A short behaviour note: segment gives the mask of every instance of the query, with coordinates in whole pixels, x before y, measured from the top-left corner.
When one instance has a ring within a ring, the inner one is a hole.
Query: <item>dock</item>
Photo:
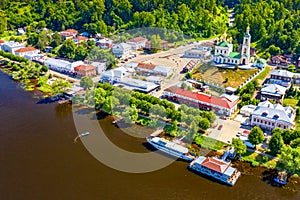
[[[160,129],[155,131],[149,136],[153,136],[154,137],[160,135],[163,131],[163,129]]]

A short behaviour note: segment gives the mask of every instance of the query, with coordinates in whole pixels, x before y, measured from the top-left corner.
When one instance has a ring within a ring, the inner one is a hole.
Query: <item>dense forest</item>
[[[259,50],[267,50],[265,56],[268,57],[282,53],[293,53],[300,54],[300,0],[277,0],[279,1],[271,0],[240,0],[240,3],[235,6],[235,22],[234,27],[229,30],[229,33],[232,37],[237,39],[237,42],[241,43],[244,31],[249,24],[251,28],[250,33],[252,36],[252,42],[254,42]]]
[[[251,27],[252,42],[255,47],[262,52],[265,52],[264,56],[267,57],[281,53],[293,53],[300,54],[300,0],[200,0],[100,0],[0,0],[0,34],[5,30],[14,30],[20,27],[29,27],[29,31],[33,31],[46,27],[54,31],[60,31],[69,28],[73,28],[91,33],[101,33],[105,35],[119,31],[142,27],[157,27],[171,29],[195,38],[204,37],[209,37],[224,33],[227,29],[228,19],[229,15],[227,11],[228,7],[234,9],[235,15],[235,21],[234,26],[229,28],[228,34],[235,39],[234,44],[241,44],[243,35],[247,26]]]
[[[227,18],[227,13],[219,1],[213,0],[167,0],[160,0],[63,0],[1,0],[0,5],[1,24],[5,25],[0,32],[6,27],[12,30],[19,27],[29,26],[32,27],[46,27],[55,31],[60,31],[69,28],[73,28],[87,31],[90,33],[98,33],[107,34],[115,30],[126,29],[130,29],[138,27],[147,27],[151,26],[172,29],[176,31],[181,31],[190,36],[197,37],[209,37],[224,32],[226,28]]]

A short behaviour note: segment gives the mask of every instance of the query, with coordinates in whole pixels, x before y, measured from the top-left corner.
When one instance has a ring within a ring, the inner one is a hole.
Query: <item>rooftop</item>
[[[224,47],[229,47],[228,43],[226,41],[222,41],[220,42],[215,46]]]
[[[75,71],[85,71],[94,70],[97,68],[95,66],[91,65],[80,65],[74,68]]]
[[[143,92],[147,92],[147,93],[159,87],[158,85],[151,82],[143,81],[138,79],[128,78],[124,78],[115,86],[120,86],[126,89],[131,90],[135,90]]]
[[[198,100],[198,101],[213,105],[219,106],[225,108],[230,109],[236,106],[237,102],[232,102],[227,99],[228,98],[223,97],[219,98],[219,97],[212,96],[204,93],[196,92],[191,91],[183,89],[177,86],[172,86],[164,90],[167,92],[168,92],[182,96],[192,99]]]
[[[274,105],[268,101],[264,101],[264,102],[259,103],[257,107],[253,112],[252,115],[266,117],[264,118],[272,119],[277,121],[281,121],[290,123],[292,124],[294,120],[295,116],[295,110],[288,106],[289,107],[284,107],[280,104],[274,104]]]
[[[241,58],[241,54],[238,52],[230,52],[229,56],[227,57],[232,58],[240,59]]]
[[[294,74],[293,73],[286,70],[273,70],[271,73],[271,75],[279,76],[292,78]]]
[[[131,42],[135,43],[147,40],[147,38],[141,37],[135,37],[137,38],[133,38],[129,40],[127,40],[127,42]]]
[[[275,84],[269,84],[267,85],[261,89],[261,93],[264,94],[274,95],[277,96],[277,95],[279,96],[284,95],[287,89],[288,88]]]
[[[149,63],[138,63],[137,67],[140,68],[151,70],[155,70],[154,69],[156,66],[153,64]]]
[[[210,157],[204,158],[206,157],[200,156],[194,161],[197,163],[207,168],[212,170],[224,174],[228,167],[229,167],[230,163],[224,161],[216,158]]]
[[[15,51],[15,52],[20,53],[28,52],[33,51],[39,50],[33,47],[23,47],[25,48],[21,48]]]

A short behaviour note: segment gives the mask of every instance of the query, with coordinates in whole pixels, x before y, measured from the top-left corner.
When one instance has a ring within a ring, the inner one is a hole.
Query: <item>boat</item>
[[[215,157],[209,157],[199,156],[194,160],[190,163],[189,168],[195,171],[213,178],[218,180],[231,186],[233,186],[241,175],[241,174],[237,169],[230,166],[230,162],[225,161],[221,159],[219,159]]]
[[[164,138],[162,138],[154,136],[150,136],[146,138],[148,143],[149,143],[157,149],[162,151],[173,156],[180,158],[184,160],[191,161],[195,159],[195,155],[194,155],[188,151],[188,148],[181,145],[175,142],[167,140]]]
[[[287,175],[286,171],[281,171],[283,172],[279,172],[277,177],[274,178],[274,181],[279,184],[282,185],[286,185],[287,183],[286,179],[287,181]]]
[[[80,137],[83,137],[89,135],[91,133],[88,132],[84,132],[86,133],[82,133],[78,136]]]

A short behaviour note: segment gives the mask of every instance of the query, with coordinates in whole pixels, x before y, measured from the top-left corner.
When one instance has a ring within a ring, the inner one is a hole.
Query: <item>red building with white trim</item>
[[[222,95],[219,97],[217,97],[203,93],[191,91],[184,89],[181,88],[177,86],[172,86],[168,88],[163,92],[163,95],[166,99],[185,104],[195,107],[197,107],[202,110],[210,110],[216,113],[217,114],[229,116],[237,109],[238,97],[234,95]]]

